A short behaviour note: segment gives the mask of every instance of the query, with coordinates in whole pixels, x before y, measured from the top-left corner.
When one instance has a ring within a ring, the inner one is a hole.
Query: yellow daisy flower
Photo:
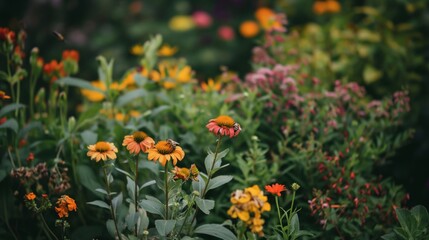
[[[156,144],[154,148],[148,150],[148,160],[159,161],[162,166],[166,165],[167,161],[171,161],[169,160],[172,159],[174,167],[177,163],[177,161],[182,161],[185,155],[185,154],[181,147],[178,146],[178,143],[170,139],[164,141],[160,141]]]

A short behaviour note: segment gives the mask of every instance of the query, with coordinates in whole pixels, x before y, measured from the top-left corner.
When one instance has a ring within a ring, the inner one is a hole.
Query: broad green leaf
[[[18,123],[15,119],[11,118],[12,119],[8,119],[7,121],[0,125],[0,129],[4,129],[8,128],[12,130],[16,133],[17,133],[18,129]]]
[[[161,236],[166,236],[173,230],[176,223],[176,220],[155,220],[155,226],[158,232]]]
[[[145,210],[148,212],[159,215],[159,216],[164,217],[165,205],[155,198],[150,196],[146,196],[147,199],[144,199],[140,201],[140,206]]]
[[[127,172],[117,167],[114,168],[119,172],[132,179],[133,178],[130,173]]]
[[[7,175],[6,170],[2,169],[0,169],[0,183]]]
[[[194,191],[198,191],[200,193],[200,197],[202,194],[203,189],[204,191],[205,181],[202,177],[200,173],[198,176],[198,181],[192,181],[192,187]]]
[[[55,84],[62,85],[60,86],[65,85],[77,87],[94,91],[104,94],[105,94],[104,91],[96,87],[95,87],[89,82],[88,81],[77,78],[69,77],[64,77],[66,78],[62,78],[55,81]]]
[[[106,203],[104,201],[98,200],[94,200],[96,201],[87,202],[87,204],[98,206],[98,207],[103,208],[110,210],[110,206]]]
[[[391,233],[383,235],[384,236],[381,236],[382,239],[387,240],[398,240],[401,238],[397,237],[397,235],[393,232],[391,232]]]
[[[403,230],[411,237],[417,224],[417,222],[416,220],[409,210],[405,209],[397,208],[396,211],[396,213],[398,217],[398,219]]]
[[[294,214],[292,217],[289,227],[290,227],[290,234],[292,235],[292,239],[297,239],[293,236],[298,232],[299,232],[300,229],[299,222],[298,214]]]
[[[420,205],[414,206],[411,210],[412,215],[414,216],[417,222],[417,226],[420,228],[424,228],[428,227],[429,221],[429,215],[427,210],[424,206]]]
[[[127,176],[127,188],[129,196],[134,202],[135,200],[135,181],[131,179],[131,178]]]
[[[123,194],[121,193],[120,192],[117,196],[112,199],[112,205],[115,210],[115,212],[118,212],[119,209],[122,204],[123,198]]]
[[[121,107],[129,103],[134,101],[139,98],[143,98],[147,95],[147,91],[144,89],[138,89],[131,91],[119,97],[116,103],[117,108],[118,107]]]
[[[146,230],[148,228],[149,224],[149,219],[147,215],[147,212],[143,209],[139,209],[140,223],[140,225],[138,229],[139,230],[139,234],[142,234],[144,230]]]
[[[156,183],[156,181],[154,180],[150,180],[152,181],[149,181],[145,183],[141,186],[140,185],[139,191],[146,187],[147,187]]]
[[[80,133],[82,139],[85,144],[85,145],[89,145],[93,144],[97,142],[97,137],[99,136],[95,133],[89,130],[84,130],[86,131],[81,132],[81,135]]]
[[[99,188],[98,188],[94,190],[103,194],[108,195],[108,192],[106,190]]]
[[[220,239],[237,240],[237,238],[230,230],[223,226],[219,224],[205,224],[196,228],[194,232],[198,234],[204,234],[220,238]]]
[[[91,191],[98,196],[103,196],[98,192],[94,190],[102,187],[97,180],[98,179],[95,175],[91,168],[88,166],[83,164],[79,164],[76,168],[78,175],[78,179],[81,184],[86,188]]]
[[[206,192],[209,190],[214,189],[223,185],[229,182],[233,179],[233,176],[231,175],[220,175],[222,176],[213,177],[215,178],[211,179],[208,185],[208,188]]]
[[[21,108],[25,107],[25,105],[23,104],[16,103],[13,103],[9,104],[1,108],[0,113],[0,117],[2,117],[8,113]]]
[[[200,210],[206,214],[209,214],[211,209],[213,209],[215,205],[215,201],[214,200],[204,199],[199,198],[201,197],[196,197],[195,200],[197,205]]]
[[[18,135],[19,138],[23,138],[27,133],[34,129],[37,129],[42,130],[43,128],[41,122],[37,121],[33,121],[23,127],[19,132]]]
[[[115,237],[117,234],[116,235],[116,230],[114,222],[112,219],[108,219],[106,222],[106,227],[110,235],[115,238]]]

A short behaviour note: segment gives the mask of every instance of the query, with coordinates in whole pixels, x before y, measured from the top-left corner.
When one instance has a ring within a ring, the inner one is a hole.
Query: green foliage
[[[427,239],[429,236],[429,214],[424,206],[419,205],[414,207],[410,210],[406,209],[398,208],[396,210],[397,217],[401,227],[397,227],[390,233],[382,236],[382,239],[388,240],[401,239]]]

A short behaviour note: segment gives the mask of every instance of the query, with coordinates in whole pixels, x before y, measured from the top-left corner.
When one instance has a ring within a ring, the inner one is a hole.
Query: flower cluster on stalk
[[[238,190],[234,191],[231,195],[230,201],[232,205],[226,213],[233,218],[238,218],[245,223],[248,228],[254,233],[258,234],[260,236],[264,236],[263,229],[263,225],[265,221],[261,217],[262,212],[271,211],[271,206],[268,202],[267,196],[265,196],[263,191],[256,185],[252,186],[243,190]]]

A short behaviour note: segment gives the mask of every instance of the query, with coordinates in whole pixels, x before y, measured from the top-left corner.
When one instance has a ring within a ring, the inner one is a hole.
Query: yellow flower
[[[185,181],[189,179],[190,175],[191,174],[190,169],[186,168],[180,168],[176,166],[175,166],[172,172],[174,175],[174,180],[181,179]]]
[[[101,141],[93,145],[90,145],[87,147],[89,151],[88,150],[87,156],[91,157],[91,160],[95,160],[97,162],[101,160],[105,161],[110,159],[112,160],[116,159],[116,152],[118,152],[118,151],[114,144],[109,142],[105,142]]]
[[[208,92],[219,91],[221,88],[221,83],[218,81],[215,82],[212,78],[210,78],[207,83],[203,82],[201,83],[201,87],[204,92]]]
[[[154,81],[160,83],[164,88],[169,89],[175,88],[177,85],[177,83],[188,83],[192,80],[192,76],[193,72],[190,66],[186,65],[183,67],[179,68],[179,66],[175,64],[169,62],[163,61],[158,64],[158,70],[154,70],[150,73],[149,78]]]
[[[81,92],[88,100],[94,102],[98,102],[104,100],[105,97],[104,94],[97,91],[94,91],[86,89],[82,89]],[[99,89],[103,91],[106,91],[106,87],[104,83],[100,81],[92,81],[91,84],[94,87]]]
[[[261,189],[257,185],[247,188],[243,191],[244,190],[237,190],[232,193],[230,200],[232,205],[226,213],[233,218],[238,218],[246,224],[252,232],[258,234],[259,236],[263,236],[263,227],[264,221],[261,217],[261,213],[271,210],[271,205],[267,202],[267,198]]]
[[[167,57],[172,56],[178,51],[177,47],[172,47],[166,44],[162,46],[161,47],[158,51],[157,53],[159,56],[163,56]]]
[[[131,53],[131,54],[139,56],[144,55],[144,46],[140,44],[137,44],[133,46],[130,51]]]
[[[150,160],[159,161],[162,166],[166,165],[167,161],[171,161],[169,160],[172,159],[174,167],[177,163],[177,161],[182,161],[185,155],[185,154],[181,147],[178,146],[178,143],[170,139],[164,141],[160,141],[156,144],[154,148],[148,150],[148,160]]]
[[[68,213],[71,211],[77,211],[77,206],[74,199],[69,197],[68,195],[62,195],[57,201],[57,205],[55,208],[55,210],[60,218],[67,217],[68,217]]]
[[[251,38],[255,36],[259,33],[259,28],[258,24],[254,21],[252,21],[248,20],[250,21],[245,21],[240,24],[240,28],[239,29],[242,36],[246,38]]]
[[[192,17],[184,15],[177,15],[170,19],[169,24],[170,29],[174,30],[175,31],[187,31],[193,28],[194,28],[195,25],[193,21]]]
[[[139,154],[141,150],[141,152],[146,152],[151,148],[153,148],[155,143],[153,139],[146,134],[145,132],[141,131],[137,131],[130,135],[125,136],[123,141],[122,146],[126,146],[127,150],[132,154]]]

